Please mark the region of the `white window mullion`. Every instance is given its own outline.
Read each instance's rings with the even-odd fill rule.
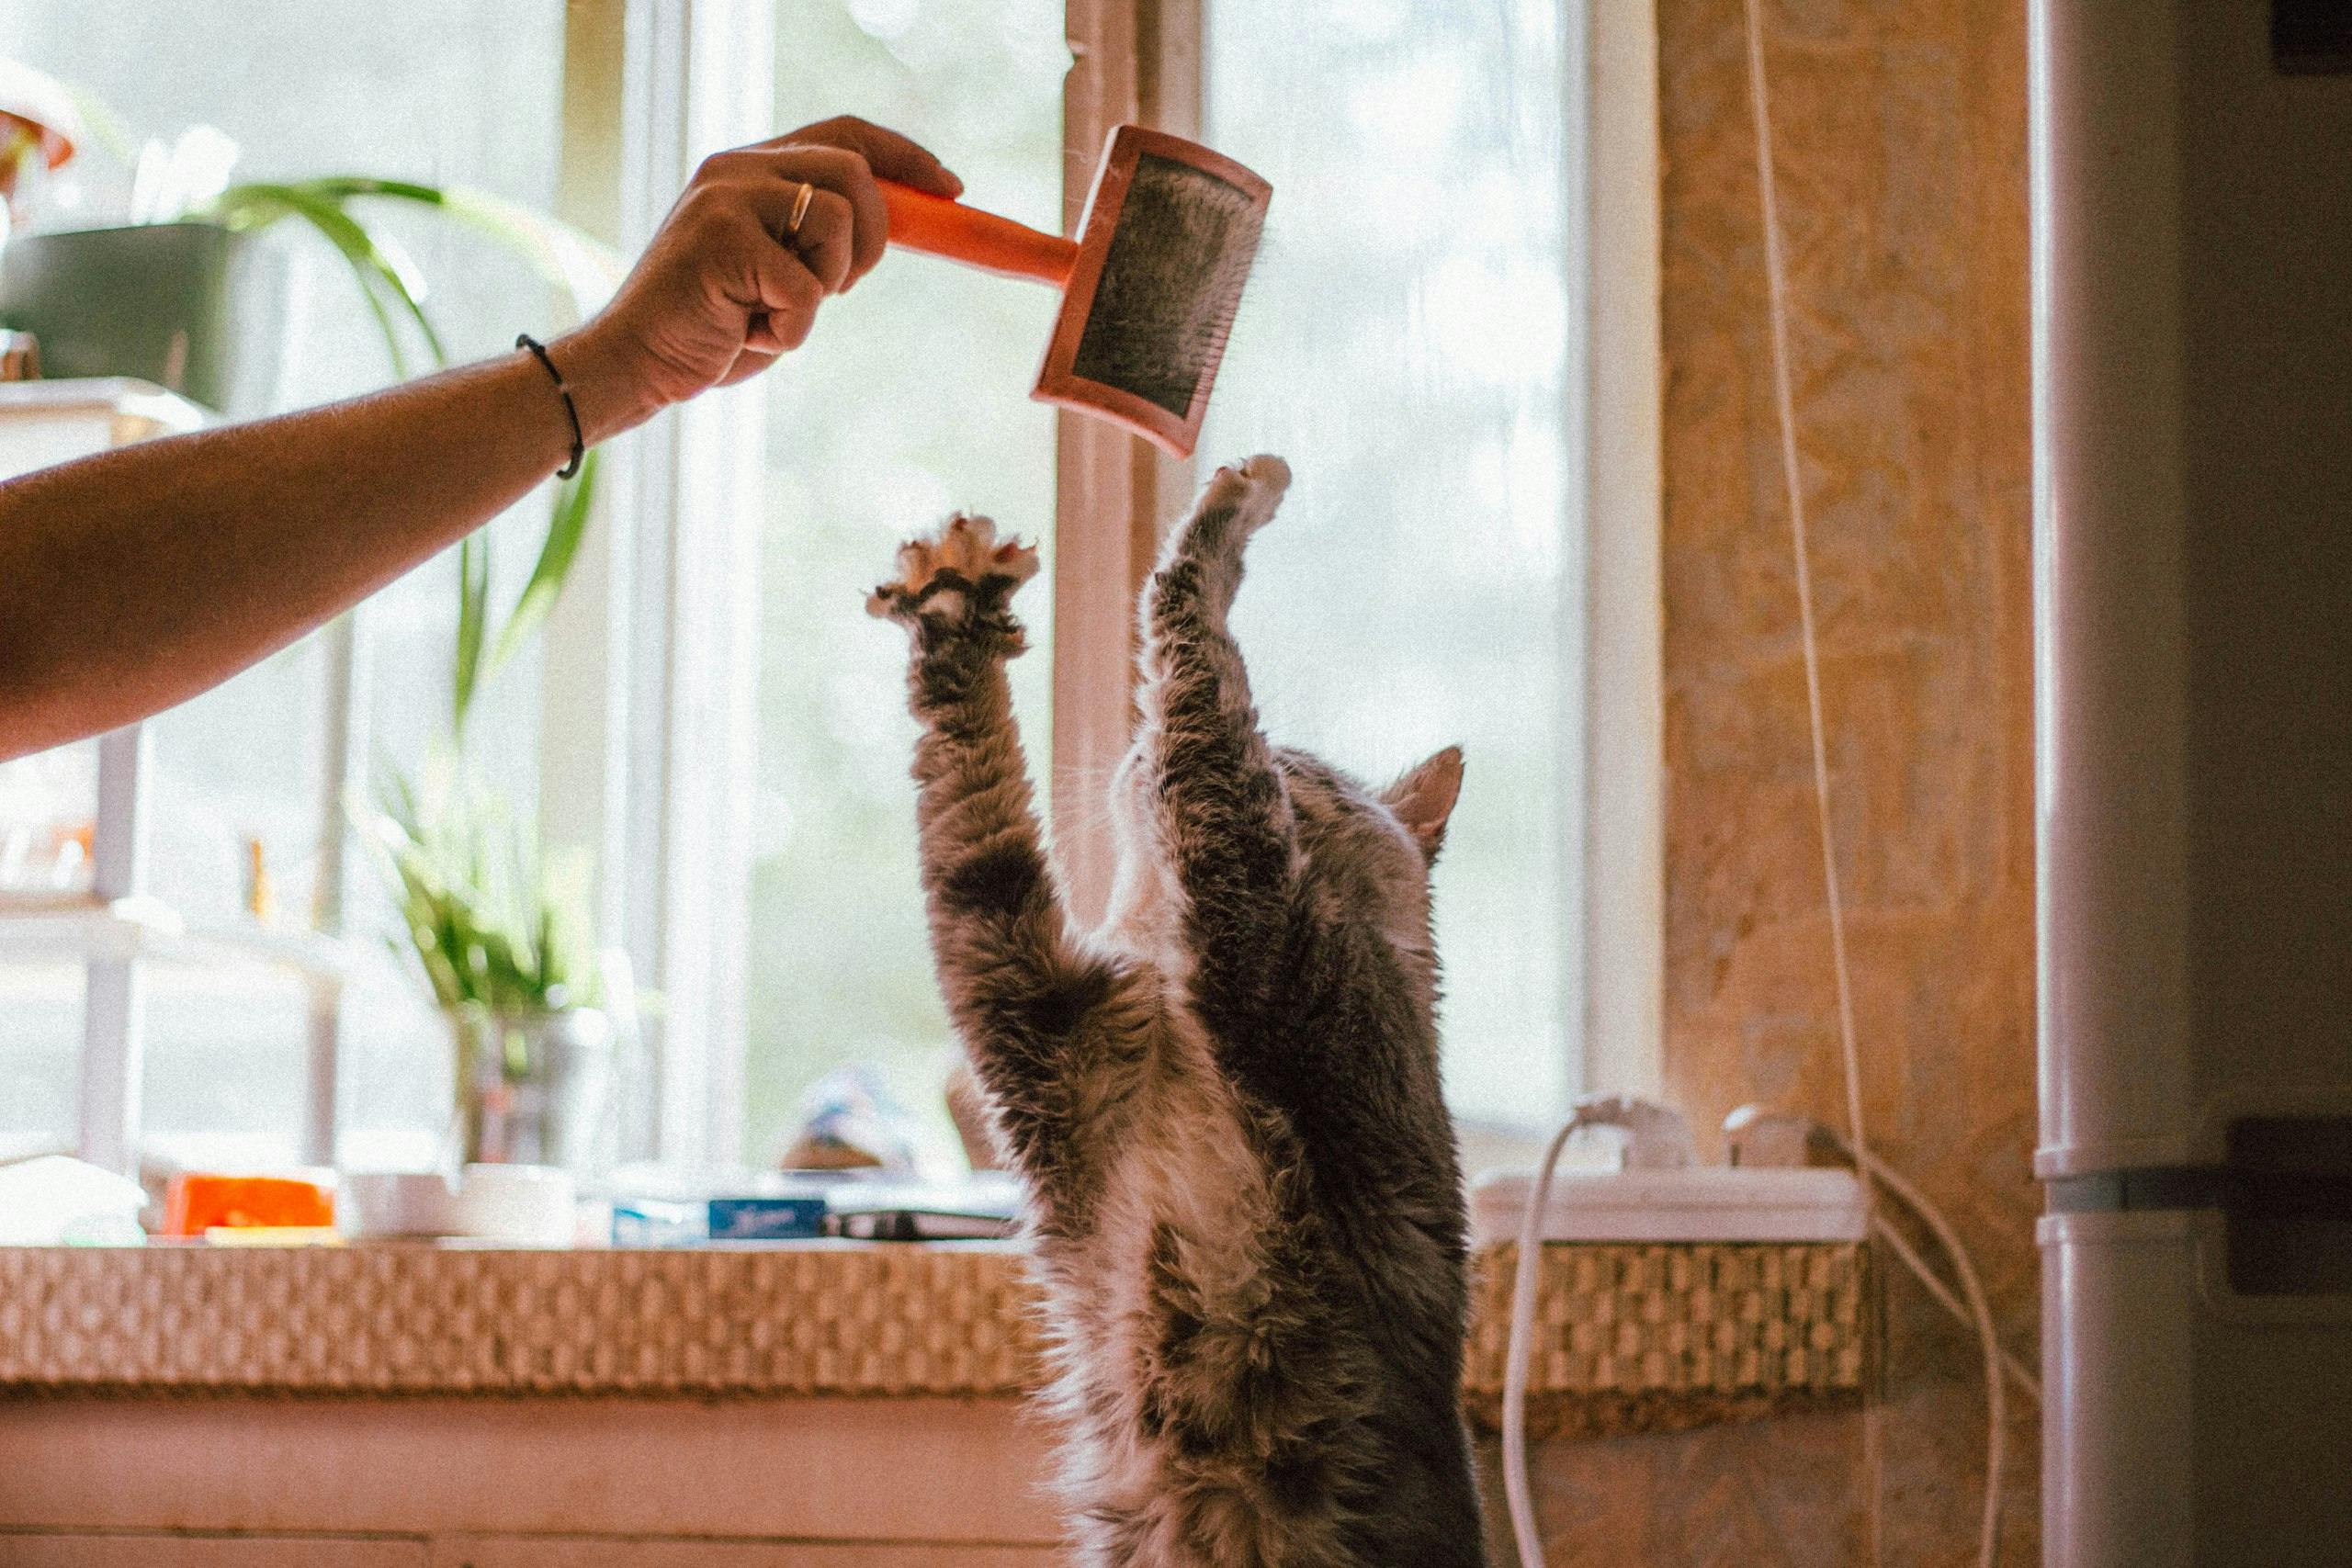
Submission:
[[[627,589],[629,729],[625,847],[615,879],[627,945],[640,974],[665,999],[653,1032],[659,1043],[657,1145],[665,1159],[729,1162],[740,1152],[746,847],[753,778],[758,522],[764,512],[765,402],[752,388],[708,395],[662,417],[634,443],[622,498],[634,532]],[[635,1],[628,9],[623,234],[633,249],[645,243],[703,156],[766,135],[773,105],[773,10],[763,0]]]
[[[111,1170],[136,1174],[141,1139],[143,1044],[142,976],[135,956],[136,943],[125,938],[119,950],[91,956],[86,968],[84,1038],[81,1065],[79,1151],[83,1159]],[[101,908],[136,897],[142,892],[153,792],[153,736],[145,725],[133,725],[108,733],[98,739],[96,826],[93,833],[92,895]]]
[[[1582,1080],[1585,1088],[1655,1093],[1662,1081],[1664,937],[1661,511],[1660,264],[1656,6],[1593,3],[1571,28],[1572,96],[1586,130],[1582,189],[1568,216],[1581,253],[1573,262],[1583,332],[1582,408],[1574,418],[1582,446],[1585,628],[1581,783],[1585,818],[1578,896],[1583,912]]]

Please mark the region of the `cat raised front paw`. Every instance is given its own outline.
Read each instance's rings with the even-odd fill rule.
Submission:
[[[994,523],[986,517],[957,513],[930,536],[907,541],[898,552],[895,579],[879,585],[867,599],[868,614],[939,631],[962,626],[995,632],[1009,638],[1012,652],[1025,647],[1024,633],[1006,609],[1012,594],[1040,570],[1038,551],[1012,537],[999,542]]]
[[[1220,467],[1204,488],[1197,510],[1203,513],[1230,507],[1243,534],[1252,533],[1272,518],[1291,481],[1291,471],[1285,460],[1273,455],[1257,455],[1237,466]]]

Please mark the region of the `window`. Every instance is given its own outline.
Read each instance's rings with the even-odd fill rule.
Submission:
[[[240,143],[239,179],[359,172],[473,185],[544,207],[555,192],[565,8],[560,0],[513,0],[492,8],[447,0],[388,6],[354,0],[257,6],[225,0],[89,12],[28,0],[0,0],[0,32],[10,52],[85,91],[110,109],[134,141],[210,123]],[[327,653],[315,637],[154,721],[150,889],[198,925],[243,919],[247,840],[258,840],[285,917],[303,919],[320,863]],[[264,966],[144,965],[148,1145],[174,1157],[287,1160],[300,1153],[309,996],[300,981]],[[364,864],[350,874],[360,969],[344,1018],[342,1123],[345,1156],[400,1158],[430,1152],[444,1117],[445,1054],[406,975],[373,938],[383,918]],[[373,674],[360,694],[371,757],[413,764],[442,716],[454,622],[454,567],[444,559],[395,584],[365,608],[362,624]],[[0,966],[0,1151],[72,1145],[83,991],[78,965]],[[288,345],[280,386],[248,415],[346,395],[390,379],[379,336],[315,237],[288,231],[265,242],[288,270]],[[453,227],[386,215],[437,290],[429,303],[454,359],[496,352],[548,314],[545,293],[524,267]],[[0,820],[40,834],[75,829],[93,814],[92,744],[0,767]],[[494,771],[528,784],[536,759],[536,670],[517,665],[488,697],[493,720],[477,726]],[[92,221],[115,221],[128,169],[96,146],[72,166]],[[512,595],[530,560],[519,543],[501,552]]]
[[[1587,161],[1623,158],[1589,213],[1614,272],[1654,270],[1655,228],[1603,210],[1654,184],[1639,124],[1655,101],[1633,57],[1614,132],[1589,118],[1581,0],[1296,9],[1270,0],[717,1],[518,0],[512,6],[201,3],[76,27],[30,0],[0,0],[15,51],[111,99],[141,131],[210,119],[243,142],[249,175],[355,167],[473,183],[537,206],[600,190],[624,244],[642,243],[701,155],[841,111],[898,126],[939,150],[981,204],[1048,230],[1075,210],[1107,126],[1132,112],[1205,139],[1268,175],[1277,194],[1201,448],[1206,461],[1279,451],[1299,475],[1283,522],[1259,540],[1237,621],[1270,731],[1375,780],[1453,740],[1467,749],[1470,778],[1437,879],[1450,1095],[1466,1121],[1523,1134],[1587,1082],[1585,1018],[1654,1018],[1640,889],[1588,911],[1586,844],[1638,881],[1655,741],[1655,574],[1642,578],[1641,490],[1608,466],[1637,469],[1656,347],[1626,337],[1587,397],[1609,315],[1586,312]],[[771,1159],[818,1077],[865,1061],[947,1142],[935,1090],[951,1045],[933,979],[916,879],[901,639],[858,609],[899,538],[962,506],[1043,543],[1049,579],[1023,596],[1034,646],[1012,677],[1038,796],[1085,886],[1101,845],[1089,801],[1123,734],[1132,585],[1196,475],[1026,399],[1057,304],[1046,289],[898,255],[830,310],[817,339],[759,382],[698,400],[614,446],[602,511],[539,659],[508,672],[476,735],[512,792],[601,850],[607,924],[662,997],[654,1102],[630,1150],[691,1162]],[[233,916],[243,839],[262,839],[286,905],[300,909],[318,855],[315,745],[323,655],[306,644],[156,723],[169,895]],[[149,1120],[162,1134],[233,1133],[280,1155],[293,1150],[303,1024],[300,991],[222,978],[154,996]],[[439,1121],[447,1062],[433,1021],[387,959],[344,1049],[343,1152],[421,1156]],[[383,755],[412,760],[435,722],[454,599],[444,562],[391,589],[366,611],[370,733]],[[30,972],[0,970],[0,1058],[10,1124],[54,1125],[70,1106],[78,991]],[[443,231],[414,236],[456,354],[503,350],[529,282]],[[377,351],[325,273],[315,281],[298,398],[321,399],[382,378]],[[1586,782],[1587,730],[1606,720],[1628,764]],[[87,789],[72,754],[39,760],[45,799]],[[1588,539],[1586,498],[1608,491],[1618,527]],[[0,812],[25,797],[28,774],[0,770]],[[1640,1088],[1641,1045],[1606,1081]]]
[[[1581,1012],[1579,900],[1583,587],[1570,207],[1576,103],[1564,100],[1563,7],[1555,4],[1303,8],[1276,0],[1207,0],[1204,55],[1206,141],[1267,176],[1276,191],[1266,236],[1203,435],[1204,461],[1270,450],[1288,457],[1296,477],[1282,519],[1258,537],[1234,620],[1269,733],[1378,783],[1449,741],[1464,745],[1466,782],[1432,886],[1447,989],[1442,1016],[1448,1094],[1459,1116],[1495,1122],[1552,1124],[1579,1079],[1571,1051]]]
[[[1400,767],[1450,739],[1467,743],[1473,779],[1438,878],[1451,1093],[1464,1116],[1522,1130],[1549,1121],[1581,1081],[1584,614],[1582,348],[1576,331],[1581,164],[1580,7],[1546,3],[1440,10],[1376,5],[1306,18],[1265,0],[1212,0],[1200,9],[1205,138],[1268,175],[1278,191],[1266,242],[1212,411],[1204,458],[1281,450],[1302,476],[1284,524],[1264,536],[1238,620],[1272,729],[1370,775]],[[886,1066],[911,1108],[931,1107],[946,1039],[922,939],[896,639],[861,636],[843,610],[899,536],[961,504],[1032,532],[1057,503],[1064,555],[1135,519],[1051,488],[1052,422],[1023,400],[1053,306],[1042,292],[904,257],[882,267],[767,391],[758,668],[756,802],[750,818],[740,1128],[743,1153],[761,1158],[788,1127],[796,1091],[830,1066],[862,1058]],[[1073,182],[1091,174],[1093,134],[1059,134],[1060,35],[1109,27],[1120,6],[958,7],[895,0],[830,0],[774,12],[776,125],[842,108],[902,126],[947,155],[981,202],[1050,226],[1057,143]],[[1125,608],[1052,639],[1063,667],[1124,668]],[[1046,766],[1049,714],[1043,657],[1015,667],[1033,769]],[[1137,506],[1164,518],[1193,481],[1159,465],[1160,489]],[[1087,828],[1057,824],[1066,854]],[[723,1026],[705,1039],[723,1057],[732,1045]],[[1325,563],[1347,560],[1343,594]]]
[[[916,728],[905,710],[903,637],[863,619],[859,607],[899,539],[958,508],[983,512],[1052,548],[1055,419],[1026,396],[1057,307],[1052,292],[918,257],[898,256],[835,306],[824,330],[767,384],[769,449],[760,563],[757,787],[752,827],[742,1148],[754,1160],[773,1156],[791,1133],[797,1099],[819,1074],[857,1061],[877,1065],[903,1105],[929,1112],[952,1047],[929,958],[917,874],[909,763]],[[913,0],[809,0],[778,14],[774,123],[785,129],[842,111],[897,127],[939,151],[966,181],[970,199],[1035,226],[1058,230],[1061,195],[1061,84],[1069,63],[1059,0],[1011,0],[985,6],[916,5]],[[1012,667],[1016,704],[1041,800],[1051,744],[1051,598],[1035,588],[1023,597],[1033,650]]]

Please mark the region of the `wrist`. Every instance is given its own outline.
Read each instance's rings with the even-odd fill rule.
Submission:
[[[646,421],[662,406],[650,380],[616,343],[594,321],[548,343],[547,350],[570,389],[585,445],[592,447]]]

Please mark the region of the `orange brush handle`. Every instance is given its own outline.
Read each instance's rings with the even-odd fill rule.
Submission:
[[[1027,277],[1061,289],[1069,281],[1080,248],[1074,241],[1039,231],[1009,220],[887,180],[877,182],[888,210],[888,243],[1004,276]]]

